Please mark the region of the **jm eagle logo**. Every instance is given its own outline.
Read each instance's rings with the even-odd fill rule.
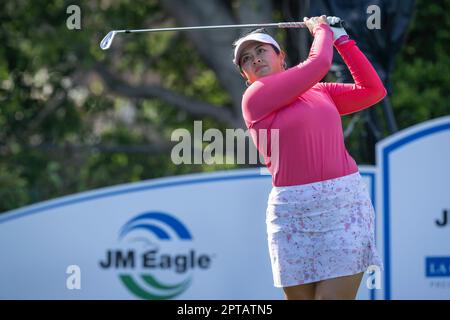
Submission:
[[[177,297],[189,288],[193,280],[193,272],[197,269],[208,270],[211,265],[212,256],[205,254],[198,254],[196,250],[192,248],[193,238],[190,232],[182,222],[170,214],[162,212],[147,212],[134,217],[124,224],[119,233],[120,248],[107,250],[105,260],[99,262],[101,269],[116,269],[120,280],[127,289],[137,297],[152,300],[171,299]]]

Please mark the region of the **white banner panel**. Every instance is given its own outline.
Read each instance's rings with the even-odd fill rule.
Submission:
[[[378,232],[377,222],[378,218],[377,209],[376,205],[375,200],[377,196],[375,187],[376,185],[377,170],[376,167],[367,165],[360,165],[359,168],[360,173],[366,185],[374,206],[375,212],[375,232],[376,234],[375,239],[378,253],[382,258],[382,251],[380,250],[379,243],[380,236],[377,236]],[[374,277],[375,279],[375,274],[366,272],[363,277],[356,297],[357,300],[371,300],[380,299],[382,295],[378,294],[379,289],[375,288],[375,284],[373,282]],[[382,274],[380,269],[379,279],[382,279]],[[371,286],[368,286],[368,280],[371,284]],[[369,287],[372,288],[374,289],[369,289]]]
[[[450,299],[450,226],[446,220],[450,205],[450,117],[445,117],[414,126],[380,142],[377,147],[377,162],[380,174],[378,190],[383,190],[383,197],[378,197],[379,217],[383,227],[383,246],[385,266],[383,294],[385,299]]]
[[[237,170],[159,179],[96,190],[41,203],[0,215],[0,299],[283,299],[282,290],[273,287],[271,270],[266,238],[265,215],[268,194],[271,188],[271,177],[257,169]],[[374,181],[374,169],[367,167],[360,171],[367,183],[371,194]],[[358,295],[359,299],[370,299],[374,297],[365,286],[364,280]]]

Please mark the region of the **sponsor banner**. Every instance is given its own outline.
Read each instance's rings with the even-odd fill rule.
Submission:
[[[282,289],[273,287],[272,276],[266,237],[265,214],[268,194],[271,188],[271,177],[257,169],[249,169],[190,175],[155,180],[101,189],[61,198],[22,208],[0,216],[0,299],[240,299],[284,299]],[[366,167],[361,172],[370,189],[373,184],[374,174],[373,168]],[[363,284],[359,293],[361,299],[374,298]]]
[[[382,229],[382,248],[385,268],[382,292],[384,299],[450,299],[450,279],[449,275],[450,245],[450,226],[448,222],[448,213],[450,209],[450,117],[444,117],[422,123],[402,131],[378,143],[377,148],[377,163],[379,167],[377,204],[378,210],[378,227]]]

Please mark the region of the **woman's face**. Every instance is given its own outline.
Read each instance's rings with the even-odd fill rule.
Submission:
[[[272,45],[254,41],[248,43],[246,47],[245,46],[240,57],[240,64],[243,76],[247,78],[250,83],[252,83],[261,77],[273,74],[284,70],[284,53],[277,54],[272,46]]]

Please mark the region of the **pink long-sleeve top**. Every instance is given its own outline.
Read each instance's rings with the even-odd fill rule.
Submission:
[[[333,33],[328,25],[322,24],[314,29],[314,40],[307,60],[285,71],[260,78],[247,88],[243,96],[242,105],[243,117],[248,128],[253,129],[252,138],[259,152],[263,154],[266,165],[272,176],[272,185],[277,186],[286,186],[306,184],[340,177],[359,171],[356,163],[346,149],[340,116],[356,112],[371,106],[384,98],[386,94],[383,84],[371,64],[351,39],[334,45],[348,67],[354,80],[354,84],[318,82],[326,75],[332,62],[333,48]],[[273,148],[270,129],[278,129],[278,148]],[[262,144],[258,134],[261,130],[265,130],[267,135],[267,143]],[[277,150],[278,155],[271,154],[271,150]]]

